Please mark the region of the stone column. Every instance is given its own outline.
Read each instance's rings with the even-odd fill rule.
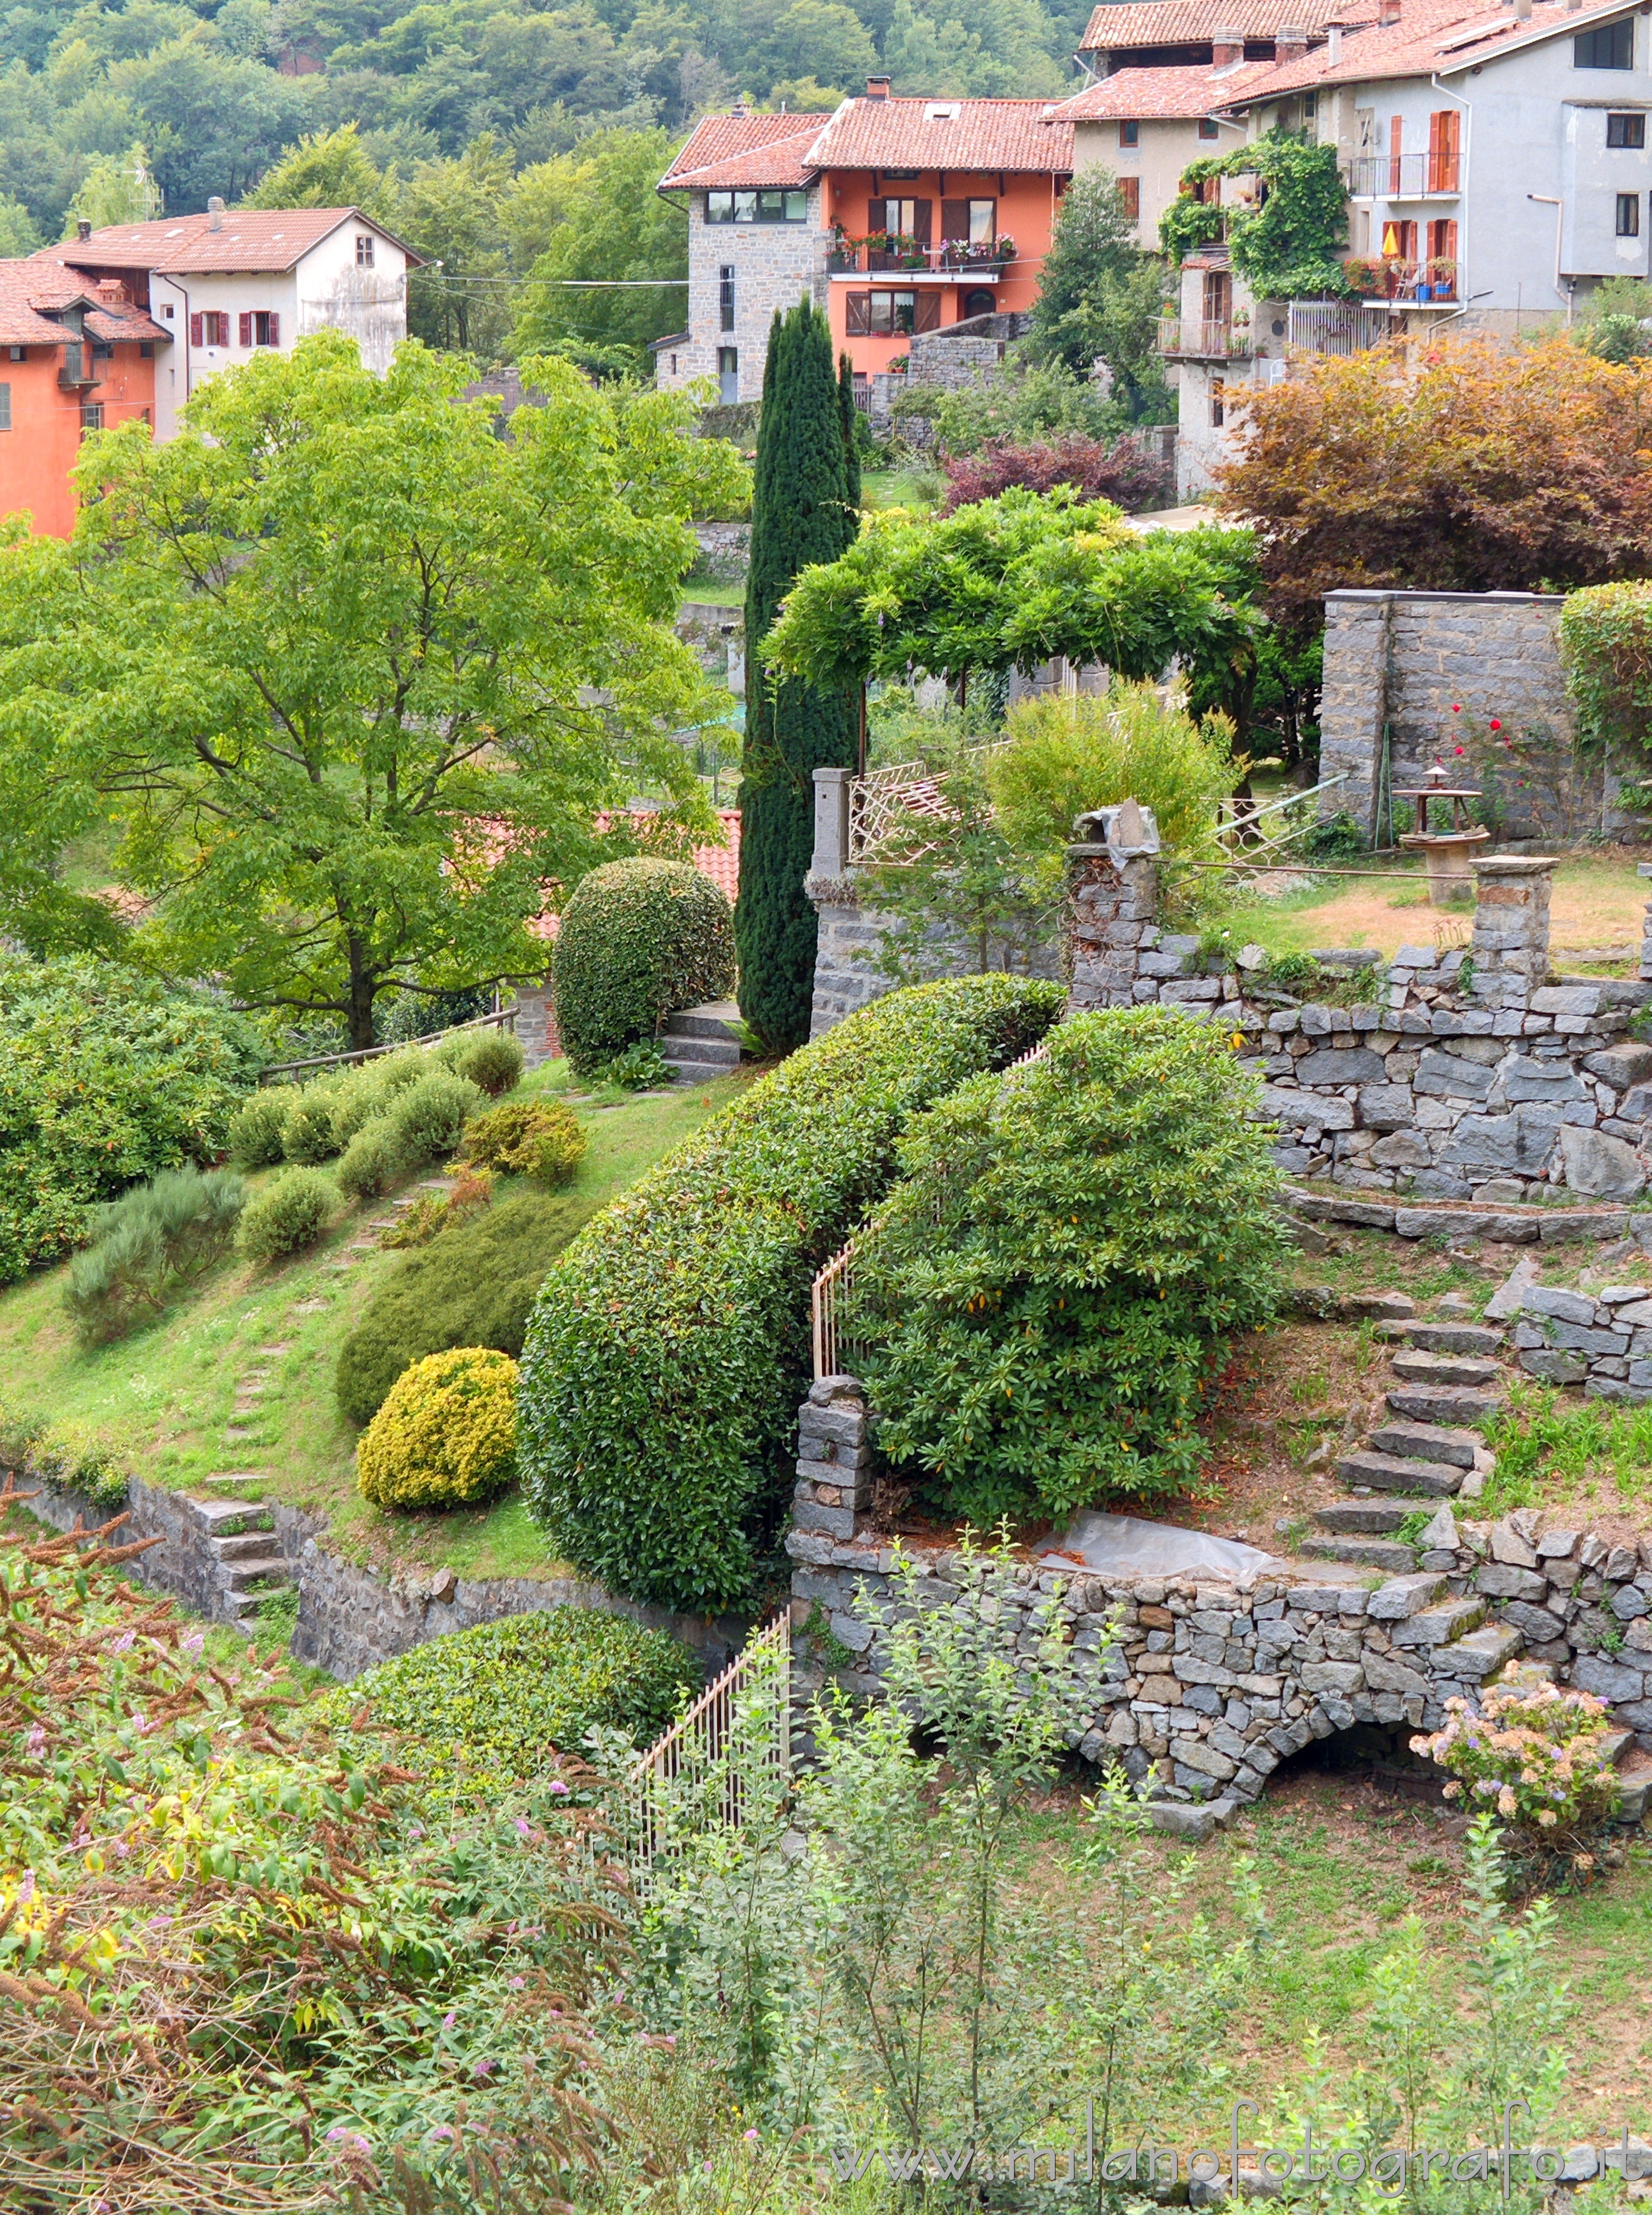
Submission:
[[[519,985],[511,1005],[515,1015],[515,1035],[523,1049],[524,1066],[531,1070],[560,1055],[561,1051],[554,1010],[552,982],[548,973],[541,984]]]
[[[1144,933],[1156,944],[1159,895],[1157,858],[1161,844],[1152,812],[1130,799],[1119,806],[1081,815],[1075,823],[1076,842],[1068,848],[1067,905],[1063,933],[1063,955],[1071,1012],[1133,1003]]]
[[[1493,1008],[1526,1009],[1547,976],[1550,959],[1550,898],[1555,862],[1552,857],[1495,856],[1473,861],[1477,900],[1470,956],[1472,965],[1472,993],[1481,1003]]]
[[[1320,778],[1343,774],[1345,781],[1319,795],[1317,804],[1322,819],[1346,812],[1370,837],[1375,831],[1376,786],[1385,721],[1388,713],[1390,634],[1393,594],[1379,591],[1338,591],[1326,595],[1321,709]]]
[[[853,1376],[837,1375],[817,1380],[799,1410],[797,1476],[792,1526],[843,1543],[854,1537],[857,1514],[869,1506],[873,1457],[862,1384]]]
[[[848,867],[850,795],[855,772],[845,767],[817,767],[814,771],[814,846],[810,865],[810,875],[835,879],[842,876]]]
[[[1652,900],[1649,900],[1644,913],[1642,943],[1638,973],[1641,980],[1652,982]],[[1637,867],[1637,875],[1643,879],[1652,879],[1652,864],[1642,863]]]

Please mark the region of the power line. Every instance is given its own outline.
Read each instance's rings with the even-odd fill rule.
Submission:
[[[427,269],[411,273],[413,279],[443,284],[468,285],[497,285],[516,290],[529,285],[555,285],[578,289],[627,289],[688,285],[688,276],[624,280],[590,280],[526,277],[497,278],[493,277],[448,275]]]

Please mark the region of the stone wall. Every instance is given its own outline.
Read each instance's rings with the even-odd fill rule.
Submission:
[[[774,313],[787,311],[803,298],[825,307],[827,234],[823,221],[821,182],[809,188],[807,220],[800,224],[709,224],[705,221],[706,194],[687,194],[688,276],[685,332],[655,347],[657,383],[671,388],[704,377],[717,384],[719,353],[731,347],[737,353],[737,402],[760,401],[768,332]],[[723,329],[719,270],[725,266],[734,269],[733,329]]]
[[[514,1034],[523,1048],[525,1068],[531,1070],[558,1056],[561,1050],[556,1021],[551,979],[548,973],[541,983],[518,985],[511,1005],[516,1019]]]
[[[1494,1525],[1459,1518],[1443,1501],[1423,1537],[1419,1569],[1388,1579],[1269,1559],[1228,1579],[1212,1570],[1171,1577],[1019,1568],[1012,1610],[1028,1643],[1054,1613],[1067,1627],[1087,1697],[1072,1743],[1086,1760],[1116,1759],[1163,1805],[1166,1827],[1190,1828],[1236,1803],[1256,1800],[1282,1759],[1356,1723],[1434,1731],[1443,1723],[1445,1699],[1470,1697],[1520,1656],[1610,1703],[1623,1729],[1652,1748],[1652,1542],[1618,1547],[1523,1511]],[[824,1623],[854,1659],[838,1678],[852,1692],[875,1697],[881,1690],[882,1637],[854,1606],[863,1592],[887,1620],[905,1605],[893,1579],[894,1543],[867,1521],[875,1461],[872,1425],[857,1379],[839,1376],[817,1382],[800,1411],[798,1478],[791,1534],[793,1633]],[[918,1549],[920,1605],[955,1605],[971,1573],[950,1547]],[[1624,1815],[1642,1816],[1652,1764],[1626,1776]]]
[[[731,578],[743,576],[750,567],[751,525],[749,522],[701,522],[693,525],[699,551],[698,568],[707,574]]]
[[[1321,776],[1345,779],[1319,800],[1322,814],[1347,812],[1368,836],[1387,832],[1388,819],[1377,822],[1383,736],[1388,730],[1390,789],[1417,786],[1430,764],[1458,744],[1453,704],[1483,732],[1495,716],[1504,726],[1506,767],[1493,763],[1489,782],[1465,756],[1462,783],[1484,787],[1497,810],[1497,828],[1504,837],[1557,841],[1595,830],[1625,830],[1630,819],[1617,805],[1619,776],[1595,762],[1582,761],[1571,752],[1576,727],[1559,662],[1557,638],[1562,595],[1341,591],[1326,595],[1320,760]],[[1394,802],[1393,828],[1404,831],[1414,819],[1409,803]]]

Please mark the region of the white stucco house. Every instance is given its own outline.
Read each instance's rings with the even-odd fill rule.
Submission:
[[[266,347],[289,353],[300,338],[321,328],[339,328],[357,341],[364,365],[382,374],[407,332],[407,278],[421,258],[376,222],[352,207],[268,211],[228,211],[215,199],[205,213],[94,229],[83,222],[77,236],[42,248],[36,256],[97,279],[118,280],[131,304],[146,310],[174,340],[156,366],[154,434],[158,441],[174,436],[179,410],[200,380]]]

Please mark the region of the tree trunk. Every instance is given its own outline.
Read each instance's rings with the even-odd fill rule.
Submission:
[[[350,1051],[362,1051],[377,1044],[375,1030],[376,982],[363,965],[359,946],[352,938],[349,946],[350,966],[348,1022]]]

